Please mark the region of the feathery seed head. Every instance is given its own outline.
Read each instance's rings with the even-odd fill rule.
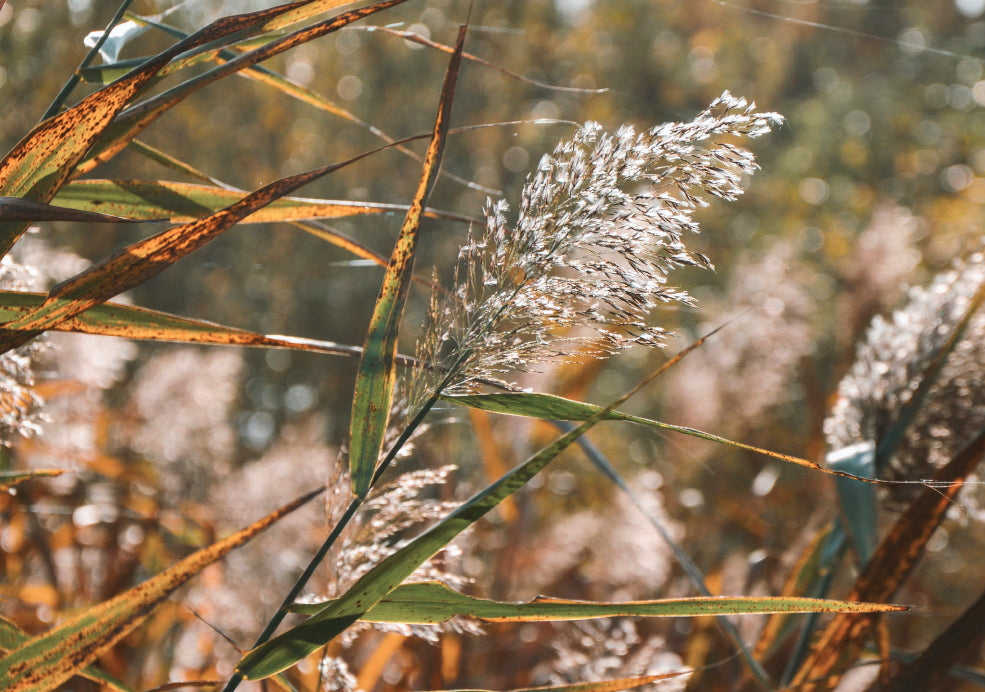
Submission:
[[[829,450],[835,451],[859,443],[872,443],[878,448],[915,394],[925,373],[944,348],[966,313],[976,293],[985,285],[985,257],[978,253],[954,270],[937,276],[928,288],[911,288],[907,305],[894,314],[891,321],[876,316],[859,350],[854,365],[839,385],[837,402],[824,425]],[[981,431],[985,417],[985,311],[976,312],[945,361],[893,454],[877,468],[878,477],[889,480],[920,480],[930,478]],[[889,492],[890,506],[911,501],[920,490],[917,486],[894,486]]]
[[[480,381],[566,357],[577,349],[600,358],[634,344],[661,346],[666,331],[647,322],[650,311],[659,305],[693,303],[684,290],[668,285],[668,274],[677,266],[713,267],[707,258],[686,248],[684,234],[698,231],[694,210],[707,204],[703,193],[731,201],[741,195],[740,176],[754,172],[756,165],[750,153],[727,142],[707,140],[721,136],[760,136],[782,121],[775,113],[755,113],[754,105],[725,93],[689,123],[667,123],[641,133],[626,125],[609,135],[596,123],[585,123],[570,141],[561,142],[551,155],[545,155],[523,188],[516,224],[507,221],[508,205],[502,201],[487,201],[484,227],[467,239],[458,259],[455,296],[447,300],[434,295],[428,327],[418,349],[424,362],[442,362],[451,369],[445,391],[473,391]],[[588,327],[592,333],[573,332]]]

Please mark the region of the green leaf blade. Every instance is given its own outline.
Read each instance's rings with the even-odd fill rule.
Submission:
[[[402,584],[359,619],[370,622],[417,624],[433,624],[446,621],[456,616],[465,616],[494,622],[564,621],[610,617],[689,617],[713,615],[824,612],[892,612],[906,610],[904,606],[862,603],[808,598],[779,598],[767,597],[745,598],[725,598],[707,597],[611,603],[572,601],[541,597],[526,603],[499,602],[464,595],[439,582]],[[296,612],[314,614],[333,602],[308,604],[291,608]]]
[[[236,668],[248,679],[260,679],[274,674],[296,663],[335,637],[395,589],[427,559],[436,553],[462,532],[523,486],[603,417],[600,413],[559,438],[461,505],[430,529],[399,550],[382,561],[365,574],[339,599],[328,605],[308,620],[249,652]]]
[[[350,427],[350,471],[353,493],[358,498],[365,497],[370,488],[382,447],[395,385],[395,360],[400,323],[413,274],[413,265],[422,214],[439,168],[452,107],[455,87],[465,36],[465,27],[461,28],[455,50],[446,73],[431,140],[426,155],[418,187],[399,234],[372,314],[362,357],[357,371]]]

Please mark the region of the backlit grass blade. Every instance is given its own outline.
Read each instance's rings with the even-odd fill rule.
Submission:
[[[131,140],[130,145],[130,150],[145,157],[150,160],[171,170],[181,173],[201,182],[212,185],[220,184],[218,180],[206,174],[187,163],[176,158],[159,149],[139,140]]]
[[[138,242],[55,287],[40,306],[15,320],[0,326],[0,352],[14,348],[28,341],[37,335],[153,277],[183,257],[205,245],[248,216],[304,185],[375,153],[370,151],[341,162],[275,181],[256,190],[229,207],[197,221],[175,227]]]
[[[402,3],[407,0],[384,0],[368,6],[349,11],[327,20],[305,27],[237,57],[120,113],[99,139],[85,161],[75,168],[75,176],[86,173],[114,156],[127,146],[130,141],[167,111],[201,88],[282,53],[295,47],[338,30],[360,19]]]
[[[872,604],[807,598],[783,597],[731,598],[706,597],[610,603],[575,601],[541,597],[527,603],[498,602],[464,595],[439,582],[425,582],[401,585],[359,618],[364,621],[381,623],[438,624],[460,615],[491,622],[565,621],[610,617],[690,617],[714,615],[821,612],[889,612],[907,610],[904,606]],[[334,602],[298,605],[291,609],[296,612],[313,615]]]
[[[320,340],[289,336],[263,334],[134,306],[115,303],[104,303],[59,323],[53,330],[152,341],[206,344],[210,345],[278,348],[350,357],[361,357],[362,347]],[[0,291],[0,322],[12,320],[35,309],[43,303],[46,294]],[[396,360],[398,364],[410,367],[422,367],[421,363],[411,357],[398,354]]]
[[[256,347],[269,347],[316,352],[334,355],[357,356],[363,351],[360,347],[338,344],[332,342],[285,336],[271,336],[139,307],[114,303],[105,303],[92,308],[55,326],[55,330],[142,340]],[[45,300],[46,294],[6,291],[0,291],[0,321],[12,321],[37,309]],[[400,363],[408,365],[414,364],[414,360],[400,355]]]
[[[247,193],[213,186],[177,182],[146,180],[81,180],[69,183],[60,190],[53,201],[61,206],[82,211],[109,214],[136,220],[153,220],[166,219],[178,223],[196,220],[230,206],[245,197]],[[275,201],[245,218],[241,223],[259,223],[349,217],[347,216],[405,213],[408,205],[286,197]],[[468,223],[475,219],[449,212],[425,209],[424,216]],[[0,197],[0,219],[3,218],[3,203]]]
[[[294,8],[297,2],[284,7],[221,19],[183,40],[149,60],[123,78],[89,96],[70,109],[41,123],[20,141],[0,162],[0,195],[26,198],[47,204],[96,141],[105,141],[104,132],[109,124],[170,60],[185,51],[262,24]],[[5,255],[28,226],[26,222],[0,223],[0,256]]]
[[[41,692],[53,690],[94,661],[140,624],[169,594],[214,562],[245,543],[261,531],[320,494],[319,490],[301,497],[242,530],[208,547],[196,552],[143,583],[111,599],[73,616],[49,632],[29,639],[0,659],[0,688],[8,692]]]
[[[585,420],[603,409],[599,406],[547,394],[520,392],[506,392],[504,393],[455,396],[443,396],[444,400],[461,405],[503,414],[530,417],[548,420]],[[760,454],[832,475],[879,483],[875,480],[861,479],[850,474],[829,469],[805,459],[740,443],[709,433],[684,426],[679,426],[628,414],[610,409],[604,416],[606,420],[620,420],[700,438],[735,448]]]
[[[388,143],[396,144],[395,148],[402,153],[423,163],[423,157],[413,150],[397,143],[395,138],[374,125],[360,118],[350,111],[322,94],[297,83],[267,68],[255,66],[243,69],[239,74],[243,77],[265,84],[297,100],[346,120],[365,129],[373,135]],[[273,35],[256,40],[239,43],[230,49],[215,51],[210,54],[202,54],[183,60],[176,60],[161,71],[160,75],[165,75],[190,64],[195,64],[204,60],[212,60],[220,64],[227,62],[237,57],[237,51],[244,51],[275,40],[278,36]],[[134,17],[134,21],[143,22],[179,39],[188,35],[178,29],[161,23]],[[441,174],[460,184],[495,195],[496,191],[445,171]],[[104,80],[108,75],[90,72],[90,78],[98,82]],[[111,74],[122,68],[118,66],[106,66],[106,71]],[[448,52],[452,52],[453,48],[445,46]]]
[[[413,264],[423,211],[439,168],[453,103],[455,87],[466,30],[463,26],[459,33],[455,51],[446,72],[431,141],[427,150],[419,184],[398,236],[371,318],[355,382],[350,430],[350,472],[353,491],[356,497],[364,497],[369,490],[380,454],[392,399],[395,380],[395,357],[400,323],[413,272]]]
[[[163,220],[160,216],[137,220],[96,212],[55,206],[23,198],[9,197],[0,197],[0,222],[66,221],[86,223],[140,223]]]
[[[0,616],[0,650],[6,652],[15,649],[30,639],[30,635],[24,632],[13,623]],[[113,692],[132,692],[131,688],[107,673],[94,666],[88,666],[80,671],[78,675],[104,686],[104,688]]]
[[[40,478],[47,478],[59,476],[67,471],[56,469],[38,469],[29,471],[14,471],[0,472],[0,491],[8,490],[14,486],[25,481]]]
[[[935,475],[934,481],[896,522],[858,578],[849,595],[849,599],[879,602],[889,601],[910,576],[931,537],[960,489],[962,480],[978,465],[985,454],[985,430]],[[843,674],[845,668],[859,651],[875,625],[872,617],[847,614],[839,614],[834,617],[815,642],[810,655],[793,680],[793,684],[803,691],[829,689],[813,681]]]

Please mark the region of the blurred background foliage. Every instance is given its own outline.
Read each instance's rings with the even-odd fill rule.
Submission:
[[[729,320],[727,327],[630,404],[635,412],[817,460],[823,451],[822,423],[868,321],[899,306],[907,284],[926,284],[931,275],[980,247],[985,185],[985,3],[975,0],[880,1],[476,0],[466,51],[534,81],[576,89],[547,89],[472,62],[464,64],[452,126],[535,119],[598,120],[608,128],[689,119],[726,88],[788,118],[784,127],[752,145],[761,167],[738,204],[715,203],[700,213],[703,232],[689,244],[710,257],[718,271],[674,276],[699,302],[697,309],[653,316],[677,335],[672,349]],[[44,626],[54,611],[103,599],[220,534],[326,479],[345,440],[356,361],[298,353],[135,345],[98,338],[53,337],[38,392],[47,402],[43,433],[6,451],[10,458],[80,471],[0,498],[3,612],[31,631]],[[777,594],[801,550],[836,513],[835,493],[825,477],[707,443],[610,424],[589,436],[647,499],[721,594]],[[576,453],[529,492],[473,534],[459,566],[481,592],[512,600],[533,597],[651,598],[692,592],[652,528]],[[288,225],[241,226],[128,295],[136,304],[258,331],[361,344],[382,271]],[[436,648],[394,635],[367,634],[349,664],[367,687],[540,684],[570,673],[579,643],[609,641],[611,650],[676,652],[669,664],[705,665],[728,658],[731,650],[714,628],[700,620],[634,626],[616,623],[603,633],[532,625],[491,627],[488,639],[449,636]],[[197,93],[146,132],[144,141],[242,190],[361,152],[381,143],[368,127],[312,107],[242,77]],[[214,568],[131,639],[105,667],[135,683],[227,675],[235,654],[192,610],[246,647],[323,531],[324,515],[311,511]],[[294,51],[268,65],[394,137],[429,131],[446,55],[361,24]],[[0,10],[0,146],[8,150],[38,118],[85,51],[81,37],[104,26],[117,6],[108,0],[8,1]],[[917,651],[966,606],[981,586],[982,515],[968,503],[938,532],[922,571],[898,600],[921,606],[907,617],[891,619],[894,646]],[[525,176],[572,126],[526,122],[452,135],[442,169],[515,201]],[[459,413],[453,425],[434,426],[414,465],[457,463],[460,491],[518,460],[552,432],[545,424]],[[525,386],[598,403],[615,397],[664,360],[667,354],[634,350],[607,363],[574,363],[520,378]],[[136,227],[48,225],[18,250],[51,281],[134,240]],[[416,183],[420,163],[391,149],[301,190],[305,196],[406,204]],[[469,7],[459,0],[415,0],[381,15],[387,26],[450,44]],[[433,263],[447,281],[467,227],[451,221],[427,220],[417,268],[424,275]],[[365,216],[329,225],[387,255],[401,218]],[[266,6],[244,2],[185,2],[166,16],[166,22],[189,31],[218,15]],[[486,194],[444,176],[430,202],[439,208],[478,217]],[[110,163],[103,176],[175,179],[178,175],[129,152]],[[167,42],[151,29],[126,47],[121,58],[151,54]],[[427,296],[413,293],[404,325],[421,324]],[[733,662],[706,677],[707,689],[728,689]],[[167,10],[171,3],[142,1],[132,11],[150,16]],[[412,352],[415,334],[408,330],[402,352]],[[751,641],[758,621],[741,621]]]

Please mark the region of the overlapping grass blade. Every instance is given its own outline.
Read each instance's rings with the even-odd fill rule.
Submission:
[[[638,510],[645,515],[663,541],[672,551],[678,563],[700,595],[707,597],[712,596],[703,573],[679,543],[674,540],[662,521],[648,509],[637,494],[602,453],[585,435],[578,442],[580,448],[598,470],[624,493]],[[717,617],[716,622],[725,634],[731,639],[748,670],[764,690],[771,690],[773,686],[766,671],[747,645],[738,628],[727,617]],[[574,425],[566,421],[554,421],[554,425],[565,433]],[[684,355],[695,346],[693,345],[683,352]],[[782,594],[788,596],[797,594]]]
[[[446,72],[431,141],[428,147],[419,184],[398,236],[371,318],[361,360],[357,371],[350,428],[350,473],[354,496],[363,498],[370,488],[381,449],[392,400],[395,380],[395,357],[400,323],[413,272],[413,264],[423,211],[439,169],[453,103],[455,87],[466,31],[464,26],[459,32],[456,48]]]
[[[985,454],[985,430],[937,474],[933,482],[896,522],[858,578],[849,595],[849,600],[884,602],[889,601],[910,576],[931,537],[960,489],[962,480],[978,465]],[[834,617],[815,642],[810,655],[792,681],[802,691],[829,689],[813,681],[839,676],[861,648],[874,626],[873,618],[865,615],[839,614]]]
[[[162,216],[140,219],[133,219],[96,212],[56,206],[22,198],[12,197],[0,197],[0,222],[65,221],[87,223],[144,223],[152,221],[163,221]]]
[[[33,479],[55,477],[67,472],[65,470],[57,469],[37,469],[29,471],[10,471],[0,472],[0,491],[8,490],[18,484]]]
[[[57,689],[59,685],[81,671],[136,627],[172,592],[211,564],[245,543],[258,533],[320,494],[320,489],[295,500],[247,527],[208,547],[195,552],[142,584],[70,618],[49,632],[29,639],[0,659],[0,688],[8,692],[41,692]]]
[[[611,603],[576,601],[540,597],[528,603],[499,602],[464,595],[439,582],[421,582],[401,585],[359,618],[364,621],[384,623],[433,624],[444,622],[456,616],[464,616],[495,622],[563,621],[611,617],[687,617],[713,615],[821,612],[886,612],[906,610],[904,606],[870,604],[794,597],[727,598],[705,597]],[[296,612],[313,615],[334,602],[328,602],[298,605],[291,609]]]
[[[48,203],[61,186],[72,174],[77,165],[97,141],[107,142],[106,128],[127,105],[170,60],[185,51],[259,26],[297,7],[299,2],[277,8],[218,20],[147,61],[121,79],[89,96],[72,108],[39,124],[14,147],[0,162],[0,194]],[[25,222],[0,223],[0,256],[5,255],[28,226]]]
[[[247,193],[215,186],[152,180],[92,180],[72,181],[62,188],[52,201],[70,209],[116,215],[130,219],[149,220],[167,219],[176,223],[192,221],[216,212],[241,200]],[[243,219],[242,223],[263,223],[315,219],[338,218],[350,216],[402,213],[407,211],[408,205],[285,197]],[[474,221],[471,217],[432,209],[424,209],[424,216],[468,223]],[[3,203],[0,197],[0,219],[3,218]]]
[[[17,648],[30,639],[31,636],[6,619],[0,617],[0,650],[7,652]],[[94,666],[88,666],[81,670],[78,675],[101,685],[106,689],[115,692],[132,692],[131,688],[104,671]]]
[[[396,588],[426,560],[444,547],[459,534],[517,491],[603,417],[604,413],[599,413],[556,440],[464,503],[431,528],[369,570],[340,598],[304,622],[249,652],[236,667],[247,679],[258,679],[269,676],[293,665],[337,636]]]
[[[571,400],[548,394],[521,392],[505,392],[490,394],[443,396],[444,400],[457,404],[503,414],[531,417],[546,420],[585,420],[604,409],[600,406]],[[735,448],[760,454],[832,475],[857,478],[850,474],[832,470],[805,459],[740,443],[705,432],[684,426],[679,426],[628,414],[613,410],[605,412],[605,419],[625,421],[708,440]],[[875,483],[880,481],[859,479]]]
[[[205,245],[248,216],[308,183],[371,155],[373,150],[344,161],[275,181],[256,190],[229,207],[199,220],[172,228],[133,244],[120,252],[53,288],[48,297],[40,306],[17,319],[0,326],[0,352],[19,346],[43,331],[54,328],[59,324],[153,277],[183,257]]]
[[[127,146],[130,141],[167,111],[201,88],[307,42],[338,30],[360,19],[402,3],[407,0],[382,0],[371,5],[344,13],[330,19],[305,27],[237,57],[202,74],[192,78],[142,103],[123,110],[98,140],[85,161],[75,168],[74,176],[86,173],[114,156]],[[263,26],[262,21],[250,27]],[[284,14],[285,9],[276,16]]]
[[[62,87],[43,115],[42,120],[52,117],[58,113],[73,90],[82,78],[83,73],[99,53],[110,37],[113,28],[117,26],[133,0],[123,0],[107,26],[78,66]]]
[[[361,347],[305,338],[263,334],[134,306],[115,303],[104,303],[66,320],[53,327],[55,330],[142,340],[219,345],[280,348],[352,357],[362,355]],[[15,320],[37,309],[45,301],[45,294],[7,291],[0,291],[0,321]],[[413,358],[397,355],[398,363],[409,366],[418,364]]]

